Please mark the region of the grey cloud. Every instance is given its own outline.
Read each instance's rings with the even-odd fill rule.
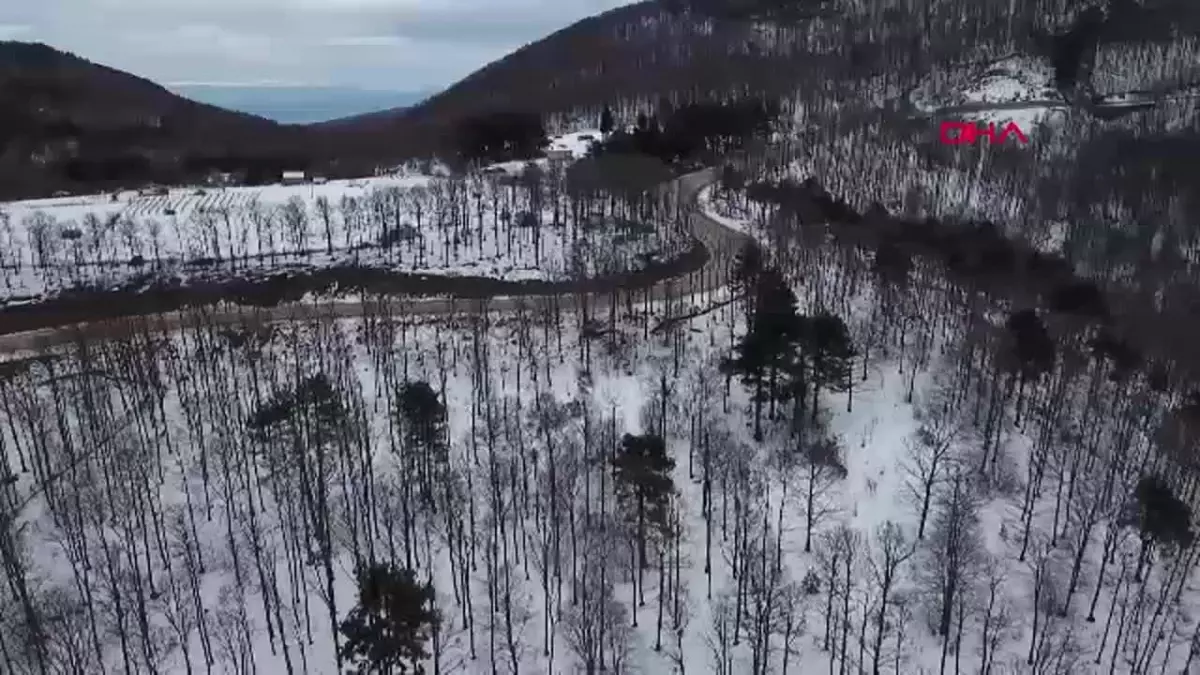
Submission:
[[[491,60],[577,20],[629,2],[623,0],[42,0],[25,3],[0,2],[0,38],[43,41],[93,60],[162,82],[267,82],[351,86],[403,90],[434,88],[450,84]]]

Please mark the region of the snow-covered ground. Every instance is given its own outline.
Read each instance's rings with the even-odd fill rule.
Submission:
[[[529,188],[517,190],[486,174],[461,177],[405,173],[313,184],[215,188],[171,188],[166,195],[144,195],[134,192],[0,203],[0,302],[24,302],[84,283],[114,288],[153,270],[158,277],[194,278],[199,272],[193,262],[210,258],[202,273],[208,275],[250,270],[256,273],[345,265],[386,268],[394,271],[525,280],[555,280],[627,269],[643,255],[669,256],[686,248],[685,234],[662,227],[625,227],[610,215],[590,217],[586,226],[567,222],[571,209],[564,191],[550,191],[553,175],[543,180],[540,214],[531,214]],[[584,130],[553,138],[550,149],[568,151],[567,162],[584,154],[594,130]],[[524,169],[522,162],[500,168],[513,173]]]
[[[753,226],[753,220],[749,210],[739,203],[731,200],[721,201],[716,197],[716,193],[720,190],[719,186],[710,186],[701,191],[698,201],[705,214],[717,222],[735,231],[752,235],[758,229]]]
[[[45,495],[35,494],[19,516],[18,565],[47,624],[53,670],[149,672],[201,671],[209,654],[214,672],[334,674],[333,625],[355,602],[352,569],[366,552],[410,566],[434,584],[445,623],[438,652],[442,673],[577,673],[587,652],[622,661],[621,673],[835,673],[844,644],[848,672],[870,672],[877,653],[884,674],[940,673],[939,662],[974,673],[986,648],[996,674],[1118,672],[1181,672],[1194,627],[1195,575],[1170,578],[1171,558],[1154,554],[1149,572],[1134,581],[1138,534],[1120,523],[1122,499],[1098,502],[1110,446],[1126,433],[1114,416],[1087,417],[1086,401],[1105,409],[1124,398],[1126,384],[1083,376],[1055,398],[1030,394],[1021,420],[1009,399],[985,426],[978,410],[996,411],[984,362],[961,367],[957,323],[941,323],[935,297],[878,295],[867,274],[846,275],[834,256],[811,252],[824,266],[795,285],[802,312],[826,309],[844,317],[868,361],[855,360],[852,392],[822,394],[820,415],[847,471],[812,473],[772,422],[764,443],[752,440],[749,390],[721,374],[719,362],[745,328],[737,301],[648,339],[641,324],[624,315],[581,348],[578,323],[567,315],[557,329],[540,318],[493,317],[489,324],[347,320],[313,326],[279,326],[269,338],[189,329],[161,342],[100,346],[0,378],[0,439],[18,476],[10,503],[21,503],[41,477],[69,467]],[[675,463],[668,533],[654,538],[638,585],[631,502],[617,497],[605,458],[622,434],[664,430]],[[421,379],[444,395],[450,445],[447,475],[429,484],[404,459],[415,450],[393,424],[398,385]],[[250,440],[244,421],[267,400],[317,372],[328,375],[347,414],[264,441]],[[947,641],[935,634],[948,536],[969,543],[969,559]],[[968,520],[947,525],[948,466],[964,466],[973,477],[987,438],[994,464],[972,488]],[[935,496],[924,539],[919,540],[922,444],[941,444],[943,469],[933,471]],[[24,617],[14,591],[0,588],[0,635],[15,635]],[[881,593],[889,540],[900,557],[884,606]],[[1128,494],[1133,460],[1112,476],[1111,494]],[[1083,425],[1101,430],[1098,456],[1084,453]],[[331,527],[331,566],[322,564],[319,529]],[[1153,440],[1136,431],[1127,450],[1143,452]],[[806,545],[808,515],[815,516],[811,551]],[[684,301],[705,308],[724,296]],[[93,658],[97,643],[106,657],[104,670]],[[1178,588],[1183,601],[1161,603]]]
[[[1013,121],[1028,135],[1045,120],[1063,113],[1048,106],[1047,102],[1062,102],[1062,95],[1055,89],[1053,69],[1044,59],[1015,55],[983,65],[930,74],[922,84],[909,93],[909,103],[923,114],[964,107],[963,117],[976,121],[1002,124]],[[1027,108],[1021,105],[1026,102],[1031,102]]]
[[[599,129],[585,129],[556,136],[550,139],[550,143],[545,149],[546,153],[563,152],[569,152],[571,159],[577,160],[585,156],[593,142],[603,140],[604,136]],[[519,175],[530,162],[525,160],[520,160],[490,164],[483,171],[507,173],[511,175]],[[531,162],[544,168],[550,164],[550,160],[546,158],[539,158]]]

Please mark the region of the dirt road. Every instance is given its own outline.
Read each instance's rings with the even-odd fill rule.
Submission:
[[[711,292],[724,286],[728,279],[731,260],[746,239],[745,235],[727,228],[704,214],[698,206],[697,197],[702,190],[716,180],[716,170],[710,168],[679,177],[664,189],[677,190],[681,203],[690,208],[689,219],[693,236],[700,241],[709,253],[707,261],[700,269],[684,275],[664,280],[649,288],[633,292],[638,304]],[[448,315],[465,313],[486,306],[490,313],[554,306],[573,311],[582,300],[592,311],[605,309],[613,300],[613,294],[581,294],[549,290],[532,294],[488,298],[483,300],[442,297],[391,300],[395,314],[422,315]],[[245,322],[308,321],[321,319],[362,316],[366,309],[361,301],[332,301],[315,303],[293,303],[267,308],[224,305],[205,315],[205,323],[233,325]],[[128,319],[72,324],[0,336],[0,353],[28,351],[71,342],[86,336],[89,340],[115,338],[127,333],[138,322]],[[169,330],[184,325],[197,311],[156,314],[150,320],[154,328]]]

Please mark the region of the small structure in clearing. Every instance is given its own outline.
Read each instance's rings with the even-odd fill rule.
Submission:
[[[546,151],[547,158],[553,163],[562,163],[570,161],[573,157],[573,154],[571,150],[566,148],[551,148]]]
[[[283,171],[281,177],[281,184],[286,185],[298,185],[308,182],[306,173],[303,171]]]

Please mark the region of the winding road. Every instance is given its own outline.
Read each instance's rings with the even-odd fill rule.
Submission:
[[[698,196],[703,189],[716,181],[717,169],[710,168],[678,177],[662,188],[676,192],[686,206],[692,234],[709,253],[702,267],[682,275],[662,280],[650,287],[634,291],[637,302],[653,302],[710,292],[722,288],[728,281],[731,261],[748,237],[725,226],[705,214],[698,204]],[[566,290],[568,282],[564,282],[562,291],[546,290],[524,294],[475,299],[443,297],[393,299],[391,310],[398,315],[459,315],[486,308],[489,313],[526,310],[557,306],[560,310],[574,310],[583,301],[591,311],[608,307],[614,301],[611,293],[582,294]],[[252,322],[306,321],[363,316],[367,309],[362,301],[332,301],[316,303],[291,303],[268,308],[225,305],[203,317],[206,324],[231,325]],[[125,319],[66,325],[0,336],[0,354],[35,350],[75,341],[85,336],[88,340],[121,338],[137,328],[138,322]],[[196,312],[191,310],[151,315],[156,330],[171,330],[185,325]]]

